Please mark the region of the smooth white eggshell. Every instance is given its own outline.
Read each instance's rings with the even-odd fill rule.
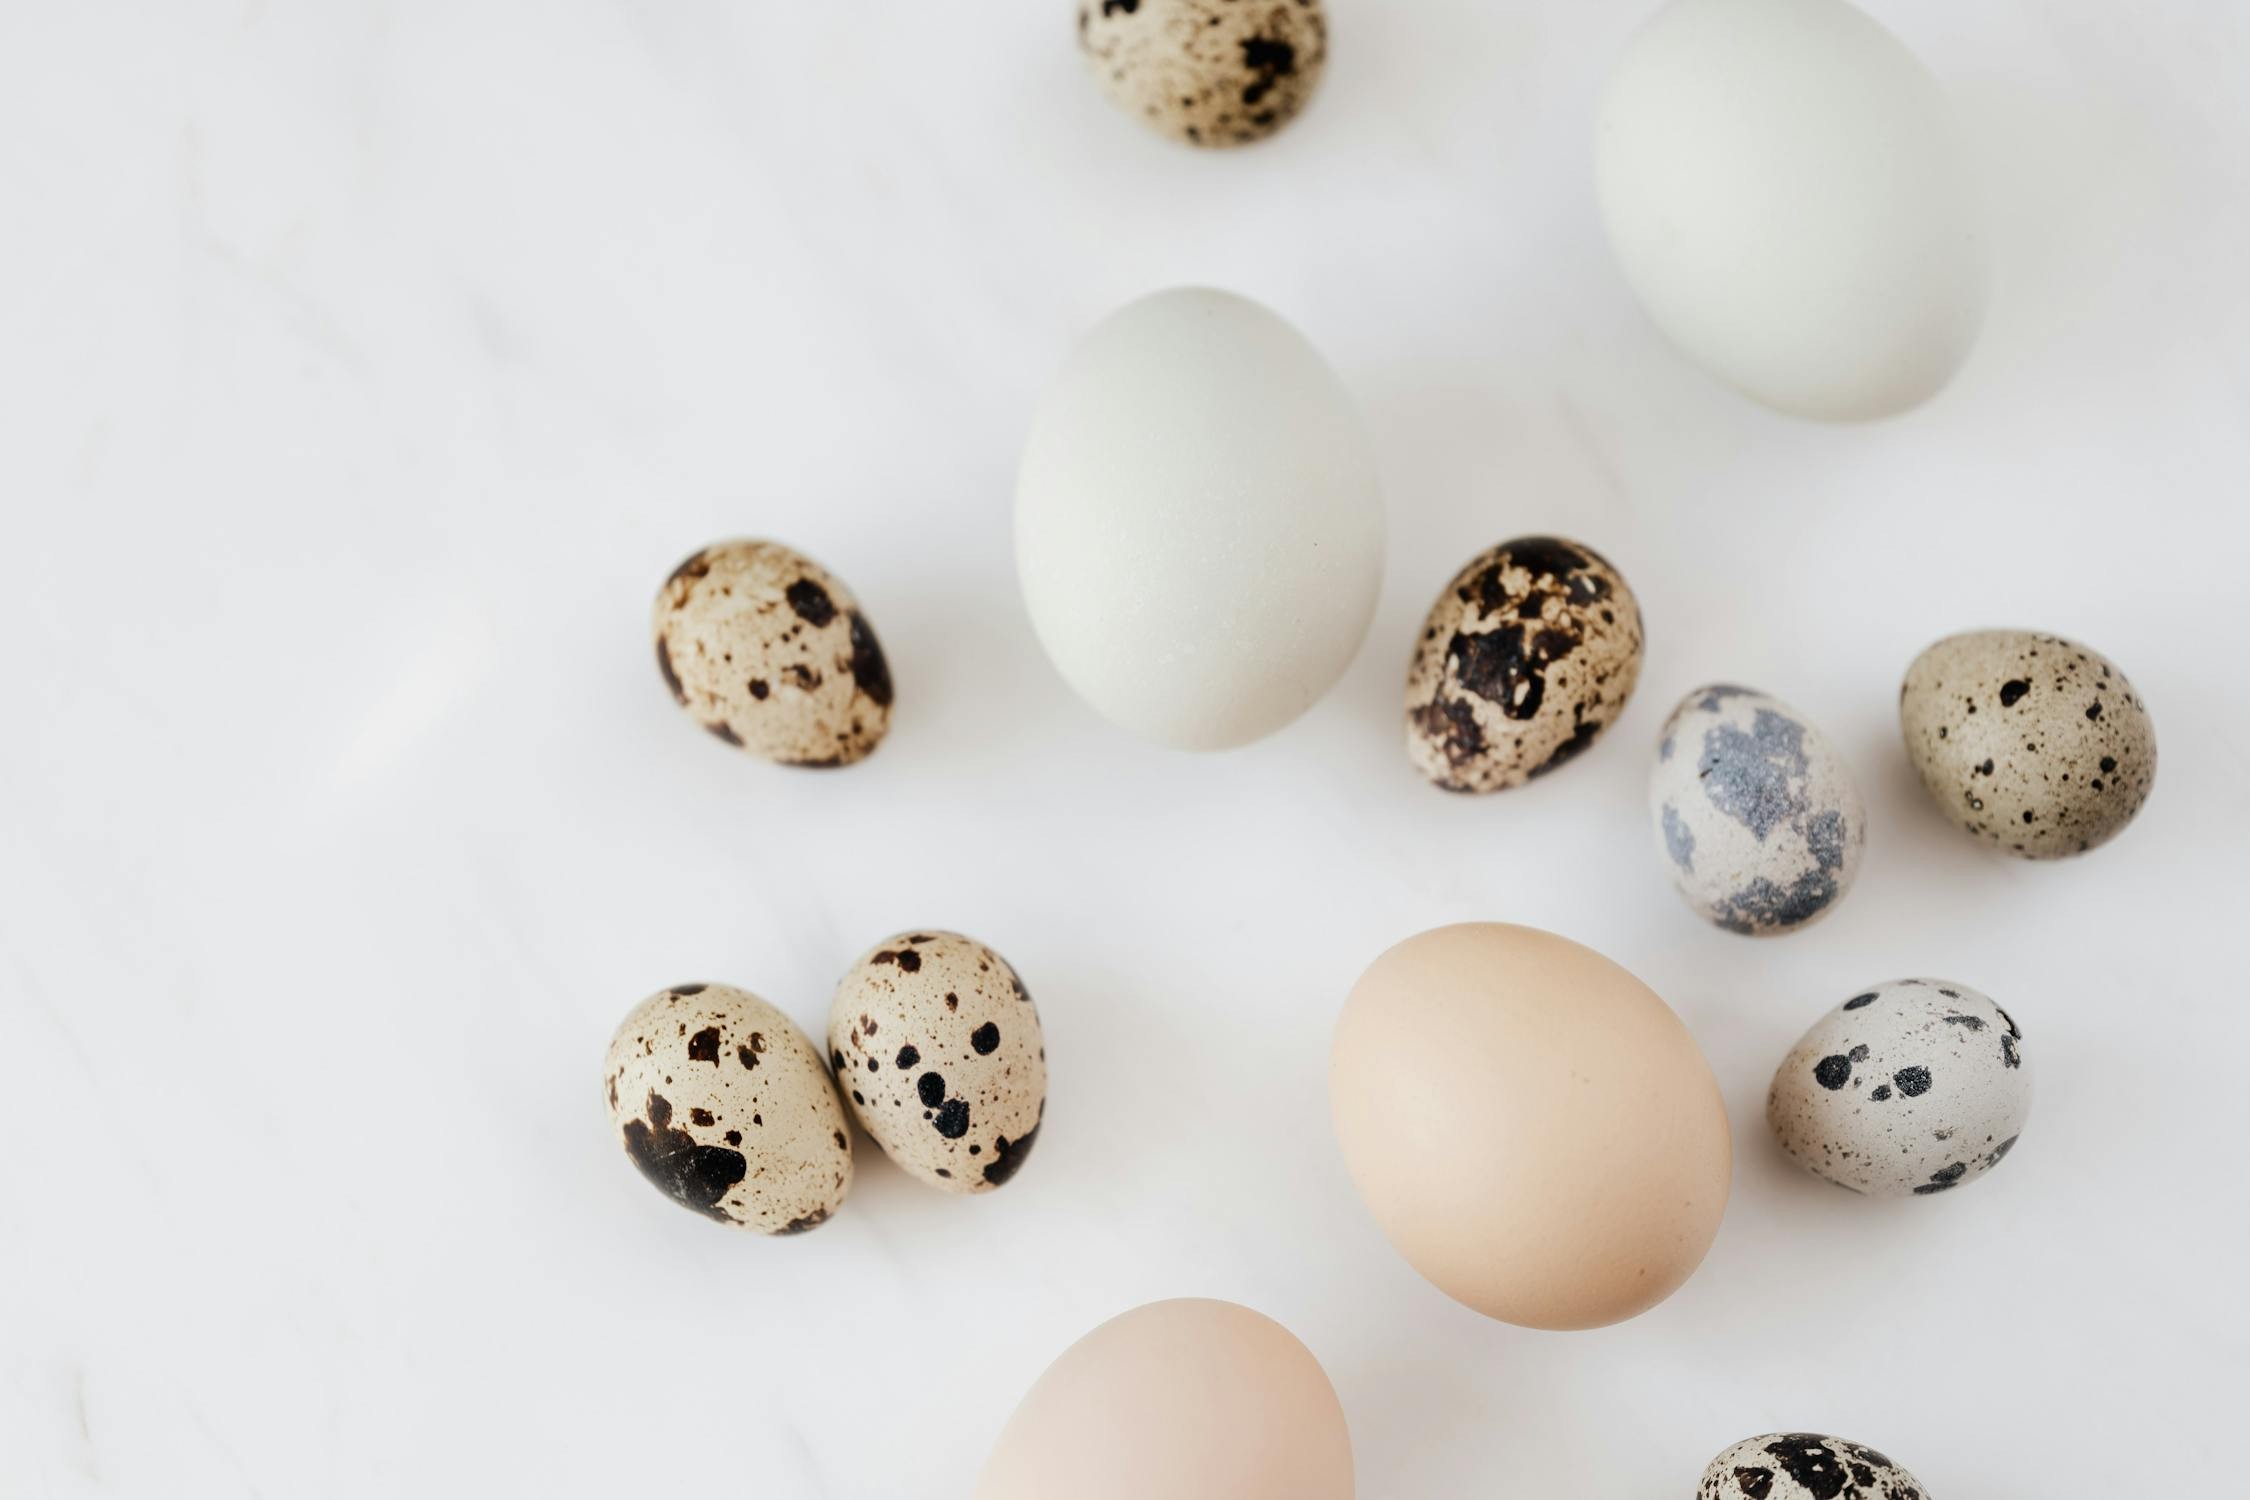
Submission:
[[[1131,303],[1093,330],[1074,353],[1038,411],[1019,471],[1016,511],[1017,567],[1036,635],[1068,683],[1106,718],[1154,742],[1186,749],[1223,749],[1256,740],[1297,718],[1338,679],[1358,649],[1376,606],[1384,555],[1384,517],[1374,457],[1349,395],[1315,350],[1291,325],[1261,305],[1223,291],[1184,288]]]
[[[1987,274],[1965,149],[1943,89],[1906,47],[1871,18],[1840,0],[1674,0],[1645,26],[1613,73],[1599,108],[1596,183],[1610,239],[1628,281],[1663,332],[1698,362],[1759,400],[1794,414],[1841,421],[1881,417],[1916,406],[1946,385],[1969,354],[1985,314]]]

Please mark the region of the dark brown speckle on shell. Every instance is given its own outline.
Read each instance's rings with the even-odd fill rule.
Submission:
[[[1638,680],[1643,651],[1643,626],[1637,602],[1622,576],[1600,553],[1575,542],[1545,536],[1517,538],[1487,551],[1462,568],[1433,605],[1415,645],[1405,689],[1408,758],[1434,783],[1445,790],[1482,793],[1513,787],[1554,770],[1579,755],[1621,714]]]
[[[1230,147],[1263,140],[1299,113],[1317,87],[1327,56],[1327,21],[1322,0],[1078,0],[1078,42],[1101,86],[1119,106],[1170,138],[1203,147]]]

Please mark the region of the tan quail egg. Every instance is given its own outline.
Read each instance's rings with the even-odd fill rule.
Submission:
[[[889,729],[893,684],[882,648],[851,592],[817,564],[776,542],[742,540],[713,544],[679,564],[658,593],[653,621],[657,665],[674,698],[714,736],[767,760],[794,766],[825,768],[853,764],[873,751]]]
[[[980,1194],[1014,1178],[1037,1140],[1046,1102],[1046,1065],[1043,1032],[1036,1006],[1014,969],[995,951],[970,937],[933,929],[906,932],[887,939],[859,959],[837,987],[829,1024],[830,1060],[862,1128],[910,1175],[948,1192]]]
[[[1883,1453],[1861,1444],[1815,1434],[1795,1433],[1758,1436],[1731,1446],[1710,1463],[1697,1489],[1696,1500],[1929,1500],[1928,1488]]]
[[[2096,651],[2058,636],[1992,629],[1949,637],[1928,648],[1912,663],[1902,687],[1900,713],[1908,752],[1929,794],[1955,824],[2004,852],[2032,860],[2082,854],[2115,838],[2140,810],[2151,790],[2156,768],[2156,742],[2149,713],[2123,672]]]
[[[1437,786],[1451,791],[1486,792],[1514,787],[1563,765],[1584,751],[1621,714],[1639,677],[1645,640],[1638,603],[1624,579],[1600,554],[1575,542],[1541,536],[1508,541],[1476,557],[1453,578],[1429,612],[1410,664],[1405,693],[1408,758]]]
[[[610,1119],[629,1158],[650,1182],[681,1205],[712,1219],[767,1234],[793,1234],[817,1227],[844,1201],[853,1175],[848,1125],[825,1064],[810,1042],[786,1015],[754,994],[720,984],[684,984],[657,993],[633,1008],[615,1033],[605,1060],[605,1087]]]
[[[1327,54],[1327,22],[1322,0],[1078,0],[1078,40],[1100,84],[1113,101],[1163,135],[1198,146],[1221,147],[1255,142],[1279,130],[1305,106],[1320,80]]]

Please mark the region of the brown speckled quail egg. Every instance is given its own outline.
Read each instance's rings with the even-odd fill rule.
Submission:
[[[713,545],[686,559],[669,577],[657,597],[653,620],[657,664],[675,699],[713,735],[764,759],[788,765],[825,768],[853,764],[873,751],[888,729],[893,697],[892,681],[882,649],[852,594],[818,565],[783,545],[741,539]]]
[[[891,936],[859,959],[840,983],[832,1004],[829,1032],[830,1060],[862,1128],[910,1175],[948,1192],[977,1193],[1000,1187],[1014,1176],[1034,1147],[1046,1102],[1044,1031],[1029,993],[1010,965],[990,947],[957,933],[929,930]]]
[[[1120,106],[1165,136],[1199,146],[1224,147],[1257,141],[1277,131],[1303,108],[1319,82],[1327,54],[1327,21],[1321,0],[1078,0],[1079,43],[1104,91]]]
[[[628,1156],[649,1181],[680,1204],[715,1220],[767,1234],[795,1234],[820,1225],[843,1202],[852,1179],[849,1129],[826,1066],[808,1039],[785,1014],[755,995],[721,984],[686,984],[654,994],[627,1014],[604,1059],[608,1113]]]
[[[1730,1446],[1709,1464],[1696,1492],[1697,1500],[1930,1500],[1927,1488],[1887,1456],[1862,1444],[1814,1434],[1794,1433],[1758,1436]]]
[[[1526,537],[1498,545],[1473,560],[1454,577],[1430,611],[1410,662],[1405,698],[1408,758],[1437,786],[1456,792],[1489,792],[1516,786],[1565,764],[1586,749],[1622,712],[1637,681],[1643,657],[1643,627],[1636,599],[1617,570],[1589,547],[1551,537]]]
[[[1911,665],[1902,688],[1900,712],[1908,753],[1932,798],[1955,824],[2007,853],[2030,859],[2056,859],[2088,851],[2116,837],[2139,811],[2153,786],[2157,747],[2150,715],[2122,671],[2096,651],[2057,636],[1993,629],[1953,636],[1928,647]]]
[[[1831,1010],[1807,1032],[1778,1068],[1768,1097],[1768,1121],[1784,1150],[1804,1168],[1825,1180],[1871,1197],[1933,1196],[1979,1178],[2011,1153],[2028,1119],[2032,1098],[2031,1073],[2021,1031],[2009,1013],[1982,993],[1951,980],[1909,979],[1870,986]]]

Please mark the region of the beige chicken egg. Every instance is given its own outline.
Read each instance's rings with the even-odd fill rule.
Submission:
[[[657,665],[675,700],[717,738],[767,760],[799,767],[830,768],[851,764],[871,753],[887,733],[893,700],[893,683],[882,648],[853,595],[823,568],[788,548],[768,541],[742,540],[713,544],[680,563],[658,593],[653,621]]]
[[[1078,0],[1078,42],[1102,88],[1118,106],[1169,138],[1206,148],[1254,143],[1275,132],[1302,110],[1319,83],[1327,55],[1327,20],[1322,0]]]
[[[1181,1299],[1139,1307],[1096,1328],[1057,1358],[1021,1402],[998,1439],[973,1494],[979,1500],[1352,1500],[1354,1481],[1350,1434],[1336,1392],[1315,1356],[1283,1326],[1251,1309],[1219,1300]]]
[[[649,997],[626,1016],[610,1043],[604,1065],[608,1116],[628,1157],[650,1183],[681,1205],[710,1219],[771,1235],[795,1234],[819,1226],[840,1206],[852,1182],[852,1154],[845,1114],[818,1051],[786,1015],[758,996],[721,984],[678,985]]]
[[[993,949],[959,933],[919,929],[888,938],[860,958],[837,987],[829,1023],[830,1061],[860,1125],[907,1173],[941,1190],[964,1194],[988,1192],[1009,1182],[1027,1160],[1038,1138],[1046,1101],[1047,1072],[1043,1029],[1032,997],[1012,966]]]
[[[1381,955],[1353,987],[1335,1031],[1330,1072],[1333,1119],[1352,1182],[1395,1249],[1440,1291],[1492,1318],[1535,1329],[1586,1329],[1623,1321],[1656,1305],[1689,1279],[1715,1238],[1729,1193],[1732,1157],[1728,1121],[1715,1079],[1693,1037],[1662,1000],[1630,973],[1596,952],[1550,933],[1484,922],[1445,927],[1409,939]]]

